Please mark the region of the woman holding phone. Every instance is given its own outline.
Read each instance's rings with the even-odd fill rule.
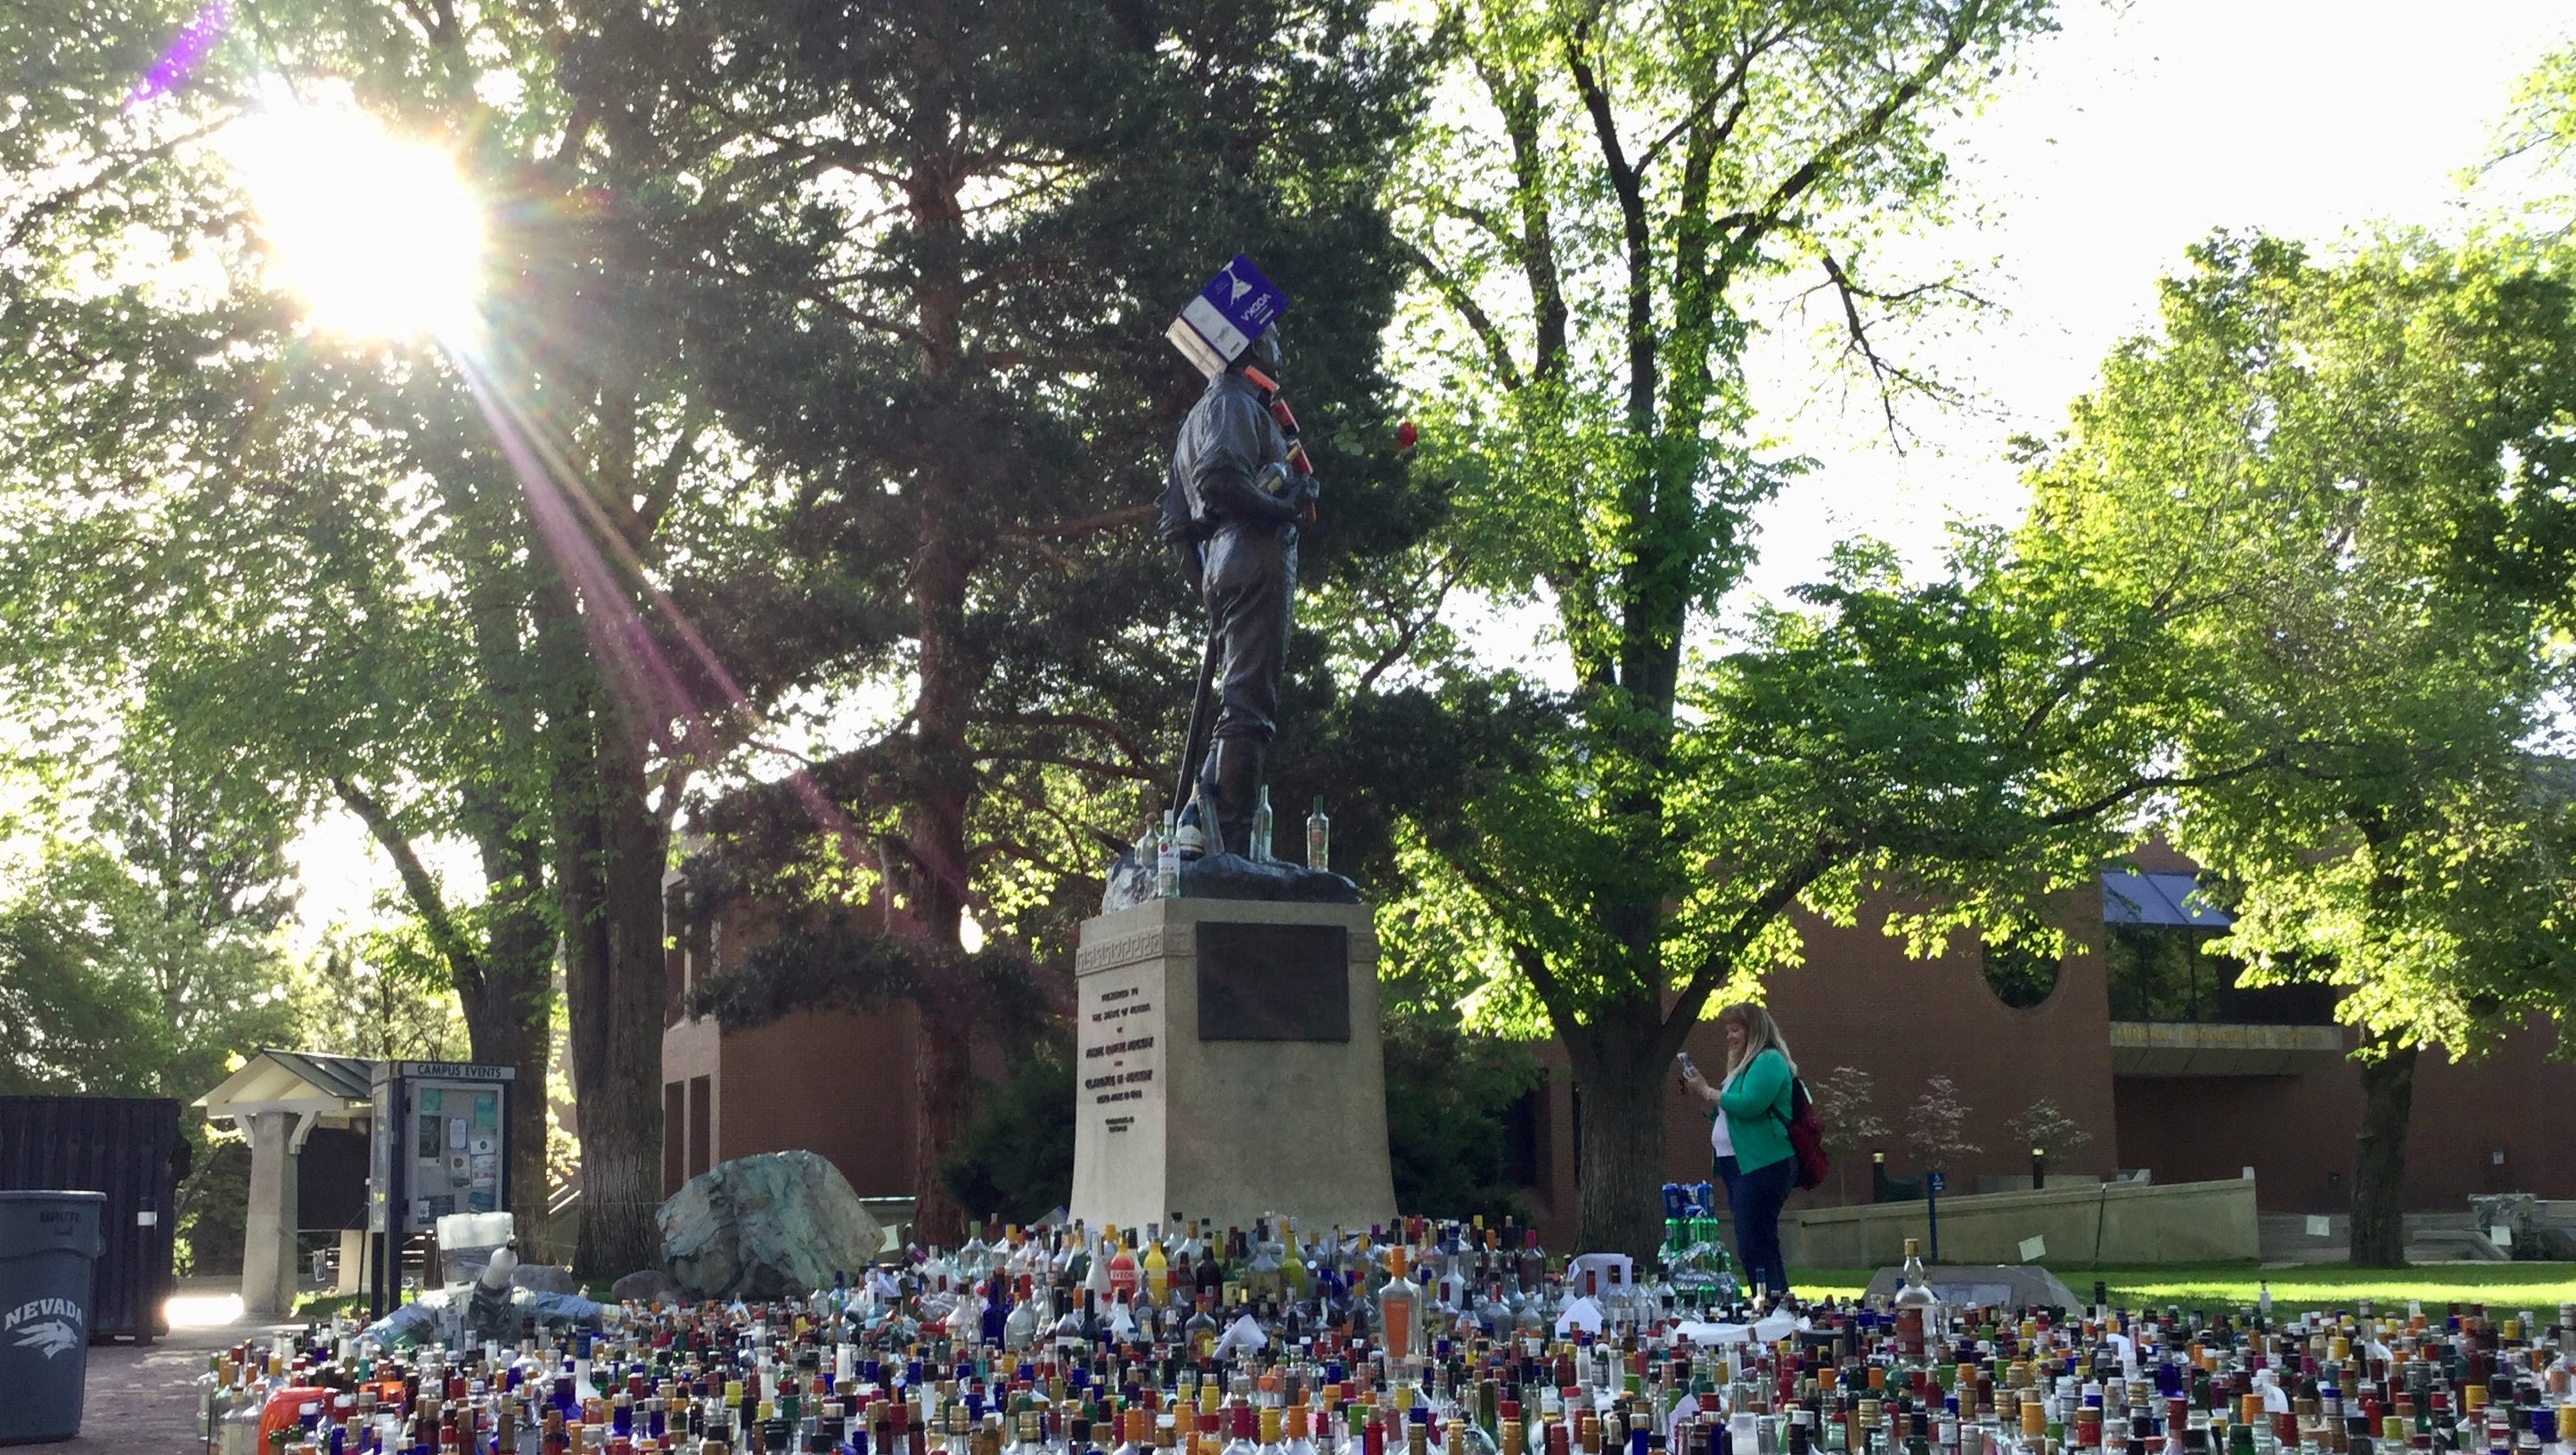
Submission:
[[[1720,1085],[1711,1085],[1684,1054],[1679,1059],[1682,1084],[1710,1109],[1715,1178],[1726,1188],[1736,1237],[1736,1252],[1748,1285],[1784,1299],[1791,1292],[1778,1235],[1778,1219],[1795,1179],[1797,1164],[1787,1132],[1795,1067],[1784,1038],[1768,1012],[1758,1005],[1739,1003],[1723,1009],[1717,1018],[1726,1038],[1728,1064]]]

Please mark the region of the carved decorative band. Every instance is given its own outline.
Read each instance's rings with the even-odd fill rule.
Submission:
[[[1080,947],[1077,953],[1077,976],[1157,958],[1185,957],[1194,953],[1194,926],[1160,927]]]

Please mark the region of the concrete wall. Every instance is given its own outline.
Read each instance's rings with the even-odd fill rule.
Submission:
[[[2136,1264],[2253,1260],[2261,1247],[2255,1182],[2242,1178],[2170,1185],[2109,1184],[1941,1198],[1939,1207],[1941,1260],[1948,1263],[2018,1263],[2024,1238],[2043,1237],[2047,1249],[2038,1261],[2065,1264]],[[1906,1237],[1921,1239],[1928,1260],[1929,1242],[1925,1204],[1911,1203],[1809,1209],[1784,1216],[1782,1233],[1787,1260],[1796,1267],[1869,1268],[1897,1262]]]

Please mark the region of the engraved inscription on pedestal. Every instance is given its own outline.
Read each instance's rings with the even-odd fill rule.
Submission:
[[[1374,936],[1365,906],[1161,898],[1086,922],[1077,959],[1076,1155],[1070,1212],[1091,1225],[1140,1225],[1178,1213],[1243,1227],[1267,1213],[1287,1213],[1318,1226],[1369,1226],[1395,1214],[1387,1155]]]
[[[1163,979],[1159,960],[1133,960],[1114,968],[1084,976],[1080,985],[1077,1084],[1079,1121],[1102,1135],[1104,1154],[1122,1175],[1159,1184],[1165,1116],[1159,987]]]
[[[1349,1041],[1351,1033],[1348,971],[1350,962],[1348,932],[1341,925],[1225,922],[1210,920],[1197,925],[1198,1034],[1201,1041]]]

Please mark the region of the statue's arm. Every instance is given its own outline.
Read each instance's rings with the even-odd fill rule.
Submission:
[[[1278,460],[1270,448],[1273,429],[1268,416],[1248,399],[1234,399],[1205,421],[1207,432],[1193,460],[1192,492],[1214,518],[1291,524],[1304,516],[1305,498],[1293,487],[1274,495],[1260,486],[1261,477]]]

